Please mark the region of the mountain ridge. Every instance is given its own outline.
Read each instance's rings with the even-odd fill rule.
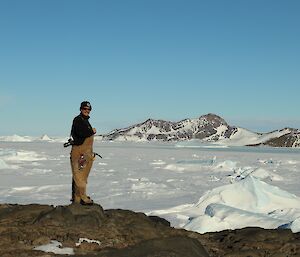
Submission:
[[[264,133],[253,132],[247,129],[230,125],[221,117],[213,113],[209,113],[196,118],[187,118],[176,122],[150,118],[143,122],[132,125],[128,127],[114,130],[106,134],[100,135],[103,140],[116,141],[181,141],[197,139],[203,142],[208,142],[232,145],[249,146],[256,146],[263,145],[277,147],[300,147],[300,130],[298,129],[286,127],[282,129]]]

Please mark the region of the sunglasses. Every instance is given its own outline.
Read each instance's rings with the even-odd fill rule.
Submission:
[[[89,108],[81,108],[84,110],[91,111],[91,109]]]

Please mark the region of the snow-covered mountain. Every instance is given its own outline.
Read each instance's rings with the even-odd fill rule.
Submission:
[[[282,131],[288,131],[288,133],[285,133],[279,137],[273,138],[263,143],[265,145],[267,145],[277,147],[300,147],[300,130],[298,129],[287,128]]]
[[[149,119],[144,122],[122,129],[117,129],[103,136],[103,139],[110,140],[127,141],[125,140],[134,141],[150,141],[154,140],[163,141],[171,141],[195,139],[204,139],[208,141],[215,141],[222,139],[228,138],[235,133],[237,128],[229,126],[223,118],[213,114],[207,114],[195,119],[187,119],[177,122]]]
[[[210,113],[194,119],[185,119],[177,122],[149,119],[142,123],[136,124],[126,128],[114,130],[107,134],[100,136],[104,140],[129,141],[180,141],[196,139],[207,142],[211,142],[229,145],[267,145],[281,147],[295,147],[300,146],[300,130],[288,128],[267,133],[260,133],[252,132],[246,129],[234,126],[230,126],[225,120],[217,115]]]
[[[47,134],[43,134],[45,135],[41,136],[40,140],[45,141],[52,141],[52,140]]]
[[[237,132],[228,139],[220,141],[219,143],[227,145],[244,146],[244,145],[249,146],[255,146],[264,145],[276,147],[300,147],[300,131],[296,129],[288,128],[281,129],[266,133],[260,133],[252,132],[248,130],[241,128],[237,128]]]

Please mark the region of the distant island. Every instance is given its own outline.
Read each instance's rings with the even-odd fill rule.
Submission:
[[[217,115],[209,113],[194,119],[186,119],[176,122],[161,120],[149,119],[143,122],[121,129],[116,129],[106,134],[99,135],[102,140],[123,141],[134,141],[138,142],[143,141],[172,141],[195,140],[199,140],[203,142],[207,142],[235,146],[258,146],[262,145],[276,147],[300,147],[300,130],[293,128],[285,128],[265,133],[258,133],[239,127],[229,125],[224,119]]]

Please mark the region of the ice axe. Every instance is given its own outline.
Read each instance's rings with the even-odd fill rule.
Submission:
[[[95,152],[94,153],[94,157],[96,156],[100,156],[98,157],[103,158],[101,155]]]

